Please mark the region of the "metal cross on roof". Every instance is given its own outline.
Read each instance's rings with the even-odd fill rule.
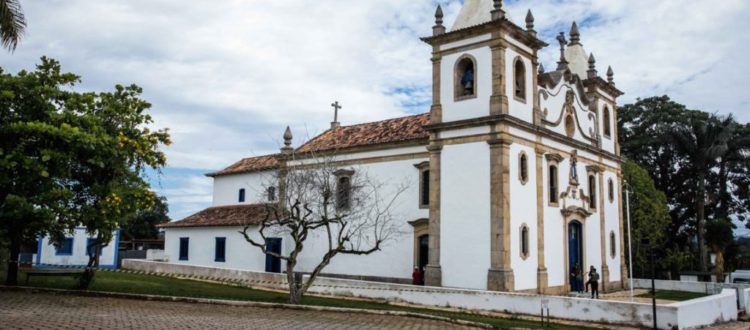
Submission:
[[[330,105],[333,107],[334,107],[335,111],[334,116],[334,122],[337,122],[338,110],[342,108],[338,101],[336,101]]]

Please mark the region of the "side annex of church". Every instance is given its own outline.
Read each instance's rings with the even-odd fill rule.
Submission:
[[[615,87],[612,70],[608,68],[605,79],[599,75],[593,54],[585,53],[577,26],[573,23],[567,39],[563,33],[557,36],[561,56],[554,70],[545,71],[538,62],[538,51],[549,44],[537,38],[532,14],[528,11],[523,29],[511,21],[501,1],[466,0],[450,32],[443,24],[443,13],[438,6],[433,35],[421,39],[432,47],[432,104],[429,113],[341,127],[335,120],[330,129],[295,148],[284,149],[278,154],[245,158],[220,171],[208,174],[214,181],[213,206],[181,220],[165,224],[165,255],[174,263],[283,273],[284,265],[247,243],[239,232],[245,223],[263,221],[264,205],[278,200],[277,191],[263,183],[281,168],[290,169],[305,164],[305,155],[335,152],[337,165],[366,172],[381,179],[404,178],[407,188],[395,202],[401,235],[371,256],[337,256],[323,272],[328,276],[411,284],[414,266],[424,271],[424,285],[504,291],[562,294],[570,291],[573,269],[594,267],[600,271],[603,292],[626,287],[623,232],[621,159],[617,137],[617,97],[623,94]],[[314,268],[325,247],[313,237],[301,257],[297,270],[305,272]],[[283,253],[291,248],[291,240],[281,236],[271,242],[273,250]],[[284,136],[286,146],[293,144],[290,130]]]

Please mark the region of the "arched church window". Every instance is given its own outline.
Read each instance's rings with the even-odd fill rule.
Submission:
[[[606,105],[603,110],[603,123],[604,127],[603,128],[604,134],[607,138],[611,136],[611,130],[610,113],[609,109]]]
[[[519,155],[519,179],[523,185],[524,184],[528,181],[528,160],[525,152],[521,152]]]
[[[238,198],[238,202],[243,203],[241,202],[245,202],[245,189],[243,188],[241,189],[239,189]]]
[[[276,188],[273,186],[271,186],[267,188],[267,198],[269,202],[272,202],[276,200]]]
[[[549,203],[558,203],[558,179],[557,166],[551,165],[549,168]]]
[[[528,225],[524,224],[521,226],[520,233],[520,254],[522,259],[524,259],[528,258],[529,254],[529,230]]]
[[[526,101],[526,80],[525,66],[522,59],[520,57],[516,57],[514,64],[514,97],[518,100],[524,102]]]
[[[608,181],[608,195],[610,203],[612,203],[614,200],[614,187],[613,180],[610,178]]]
[[[614,259],[616,255],[616,237],[614,232],[613,230],[610,234],[610,257]]]
[[[597,198],[596,193],[596,180],[595,175],[589,175],[588,180],[589,197],[590,201],[589,202],[589,207],[594,210],[597,206],[597,201],[596,203]]]
[[[455,72],[454,76],[455,84],[454,82],[455,99],[458,100],[475,97],[476,95],[476,61],[469,55],[464,55],[459,58],[455,67]]]

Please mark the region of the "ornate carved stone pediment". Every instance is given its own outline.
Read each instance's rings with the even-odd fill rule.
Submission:
[[[563,216],[568,217],[572,215],[574,215],[584,219],[593,214],[584,208],[583,207],[575,206],[569,206],[567,207],[562,209],[561,212]]]

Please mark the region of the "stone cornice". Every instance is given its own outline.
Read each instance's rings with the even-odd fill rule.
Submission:
[[[615,98],[625,94],[613,85],[607,82],[601,77],[594,77],[596,78],[591,78],[583,80],[582,82],[585,87],[590,89],[593,86],[598,88]]]
[[[553,161],[558,163],[562,162],[564,158],[559,154],[555,153],[548,153],[544,155],[547,160],[549,161]]]
[[[481,24],[457,30],[452,31],[439,35],[420,38],[422,41],[433,46],[437,46],[443,44],[461,40],[480,34],[486,34],[494,32],[499,28],[524,44],[533,49],[537,50],[547,46],[547,43],[537,38],[525,30],[506,19],[502,19],[488,22]]]
[[[445,130],[467,128],[501,123],[508,124],[512,127],[523,129],[531,133],[543,136],[567,145],[573,148],[583,150],[614,161],[621,162],[622,158],[615,154],[580,141],[570,139],[569,137],[546,128],[534,125],[507,114],[499,114],[463,120],[434,124],[424,125],[425,129],[432,132],[439,132]]]

